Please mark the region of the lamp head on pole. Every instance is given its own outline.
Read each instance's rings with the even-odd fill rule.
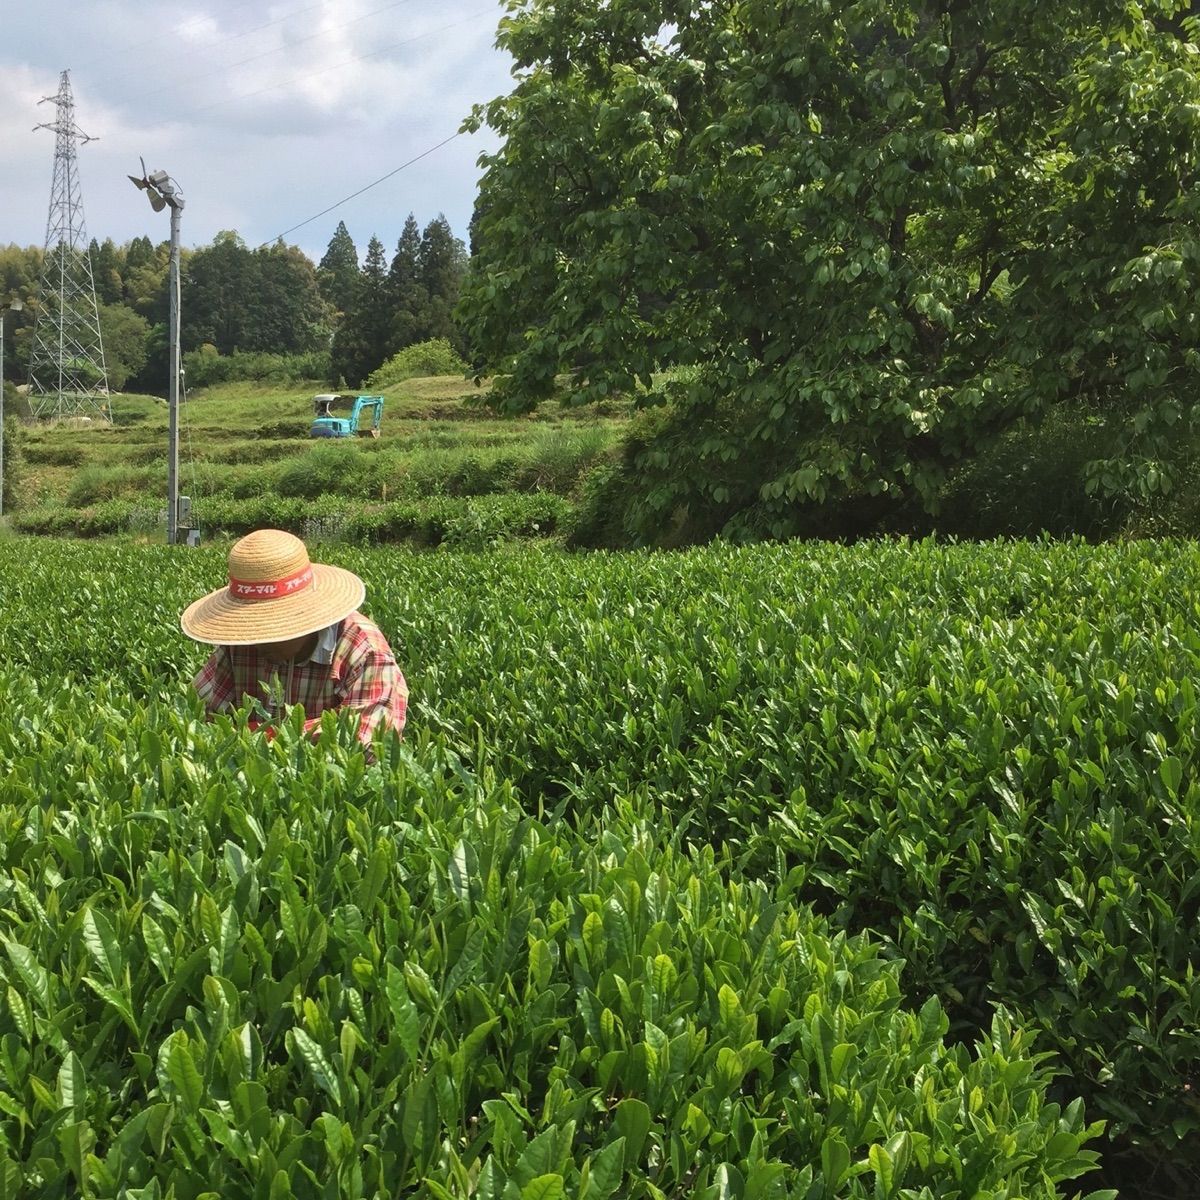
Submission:
[[[169,205],[172,209],[178,211],[183,209],[185,201],[177,186],[166,171],[160,169],[148,175],[142,158],[142,177],[136,177],[131,175],[127,176],[135,186],[147,193],[147,197],[154,211],[161,211]]]

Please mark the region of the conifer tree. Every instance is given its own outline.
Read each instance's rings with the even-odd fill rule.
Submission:
[[[359,266],[357,250],[344,222],[340,221],[318,266],[317,274],[321,295],[339,314],[347,312],[354,298],[359,274]]]
[[[407,346],[424,338],[424,321],[428,298],[421,279],[421,256],[422,242],[420,230],[414,215],[410,212],[405,222],[391,265],[388,278],[388,297],[391,315],[387,355],[391,355]]]
[[[460,349],[462,341],[453,316],[466,266],[466,252],[462,241],[454,236],[447,220],[443,214],[438,214],[425,228],[421,237],[419,278],[427,298],[421,340],[443,337]]]
[[[387,352],[391,310],[388,304],[388,272],[383,244],[374,234],[369,243],[362,270],[357,279],[354,297],[335,333],[331,355],[334,375],[345,379],[350,386],[357,386],[384,361]]]

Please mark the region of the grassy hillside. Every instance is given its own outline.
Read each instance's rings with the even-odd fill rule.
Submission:
[[[626,417],[620,406],[569,408],[553,405],[527,417],[498,419],[481,404],[486,392],[457,376],[408,380],[388,391],[380,439],[316,441],[308,437],[317,382],[285,389],[240,382],[191,393],[181,411],[181,490],[192,497],[203,528],[237,531],[244,525],[318,520],[334,523],[378,518],[374,531],[358,529],[369,540],[391,540],[391,534],[441,542],[448,520],[463,520],[474,529],[478,512],[493,512],[503,496],[506,516],[549,533],[565,510],[583,475],[610,450]],[[128,395],[113,398],[114,424],[73,420],[24,430],[25,465],[16,527],[27,532],[153,532],[163,520],[166,465],[167,407],[159,398]],[[383,510],[407,505],[398,524]],[[437,510],[432,525],[411,518]]]
[[[621,469],[600,471],[586,490],[581,482],[598,465],[618,458],[617,442],[627,431],[644,429],[653,421],[631,422],[629,402],[568,408],[553,402],[528,416],[499,418],[483,405],[486,392],[457,375],[406,380],[388,389],[381,439],[310,440],[311,399],[324,385],[223,384],[191,393],[181,417],[181,488],[193,498],[202,530],[235,533],[266,524],[365,542],[402,541],[483,545],[506,537],[557,534],[569,517],[578,544],[624,546],[635,537],[627,515],[645,501],[646,481]],[[1194,536],[1200,527],[1196,440],[1181,439],[1175,459],[1179,480],[1173,490],[1150,497],[1113,499],[1087,490],[1087,463],[1121,453],[1121,448],[1092,413],[1057,412],[1041,423],[1012,429],[979,458],[949,473],[937,514],[928,514],[914,501],[853,497],[842,504],[798,506],[797,530],[810,536],[852,539],[869,534],[950,535],[964,538],[1007,536]],[[117,396],[114,426],[79,421],[23,428],[25,460],[14,527],[21,533],[128,534],[158,537],[165,520],[166,404],[153,396]],[[717,528],[675,513],[659,532],[659,542],[706,540]],[[758,531],[751,511],[727,537],[753,537]]]

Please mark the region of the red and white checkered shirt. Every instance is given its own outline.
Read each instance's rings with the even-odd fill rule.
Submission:
[[[307,728],[315,727],[325,709],[352,709],[360,714],[359,738],[368,748],[375,732],[389,727],[402,734],[406,719],[408,687],[385,638],[376,625],[357,612],[321,631],[311,656],[303,662],[274,662],[256,646],[219,646],[196,677],[193,683],[210,714],[238,707],[247,696],[261,708],[259,716],[269,721],[281,718],[289,706],[303,705]]]

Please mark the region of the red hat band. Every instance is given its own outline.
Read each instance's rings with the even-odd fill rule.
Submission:
[[[255,582],[239,580],[230,575],[229,580],[229,592],[233,599],[244,601],[259,601],[280,599],[293,595],[310,587],[314,580],[314,572],[311,563],[298,571],[281,579]]]

